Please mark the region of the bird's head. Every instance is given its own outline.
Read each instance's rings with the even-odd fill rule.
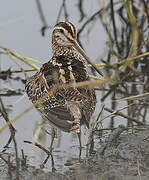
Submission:
[[[59,22],[59,23],[55,25],[52,36],[52,42],[53,46],[55,43],[59,46],[68,47],[72,46],[73,41],[76,41],[77,36],[76,29],[72,23],[68,22]]]
[[[67,48],[67,53],[70,53],[70,48],[72,53],[73,50],[75,55],[78,54],[82,55],[81,59],[80,60],[84,62],[84,59],[93,66],[100,75],[102,75],[102,74],[98,69],[95,64],[88,56],[83,49],[82,49],[77,41],[77,34],[76,29],[72,23],[68,22],[59,22],[59,23],[55,25],[52,36],[52,46],[54,54],[57,53],[58,55],[63,53],[65,52],[66,54],[66,50]]]

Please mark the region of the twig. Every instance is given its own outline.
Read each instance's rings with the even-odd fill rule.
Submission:
[[[66,0],[63,0],[64,15],[66,21],[68,21],[68,17],[69,17],[66,6]]]
[[[147,15],[147,13],[143,11],[141,7],[135,3],[133,3],[133,6],[146,17]],[[143,0],[143,1],[144,1],[145,0]]]
[[[7,52],[8,55],[10,55],[10,54],[15,57],[22,61],[26,64],[27,64],[38,71],[39,71],[39,68],[35,65],[28,62],[28,58],[26,57],[21,56],[15,52],[10,50],[10,49],[7,48],[1,45],[0,44],[0,48],[4,50],[6,52]],[[31,59],[31,58],[30,57],[30,59]]]
[[[148,4],[146,3],[149,3],[144,1],[146,0],[142,0],[143,2],[144,7],[147,17],[149,23],[149,18],[148,5],[147,7]]]
[[[27,69],[23,69],[23,72],[27,72],[36,71],[34,68],[31,68]],[[14,73],[22,73],[22,70],[12,70],[9,72]],[[94,79],[99,80],[100,78],[96,76],[89,74],[89,77]]]
[[[54,162],[52,153],[39,144],[35,142],[25,141],[23,142],[26,143],[31,144],[35,146],[36,146],[42,150],[48,155],[46,159],[44,161],[40,166],[43,170],[45,164],[46,164],[50,156],[51,156],[52,164],[52,169],[54,166]]]
[[[8,54],[13,61],[13,62],[21,69],[19,70],[23,72],[25,77],[27,77],[27,76],[20,64],[18,63],[14,57],[15,56],[12,56],[9,52]]]
[[[127,12],[128,18],[131,26],[132,38],[132,42],[129,53],[128,58],[130,58],[137,55],[138,51],[139,35],[139,30],[137,24],[136,17],[134,15],[130,5],[130,1],[125,2],[124,0],[123,1],[123,3],[125,8]],[[127,60],[127,61],[121,69],[123,69],[123,72],[127,66],[128,67],[134,71],[135,72],[137,72],[137,70],[131,65],[129,60]]]
[[[149,94],[149,92],[145,92],[147,93],[144,93],[132,96],[122,98],[118,99],[114,99],[113,101],[121,101],[128,100],[137,99],[141,97],[148,96]]]
[[[90,17],[82,26],[78,31],[78,35],[77,33],[78,38],[78,40],[81,33],[84,29],[88,23],[89,23],[98,15],[103,11],[103,8],[99,10]]]
[[[24,141],[24,143],[26,143],[31,144],[36,146],[42,150],[46,153],[48,154],[46,155],[50,155],[48,156],[52,155],[50,151],[49,151],[39,144],[35,142],[36,143],[32,143],[31,141]]]
[[[33,68],[29,68],[27,69],[23,69],[24,73],[25,72],[37,71]],[[12,70],[9,72],[14,73],[22,73],[22,70]]]
[[[11,165],[11,161],[10,160],[11,156],[12,155],[8,154],[8,168],[9,180],[12,180]]]
[[[139,30],[138,28],[136,19],[134,15],[133,16],[132,8],[131,10],[129,3],[128,6],[128,11],[127,11],[131,26],[132,34],[132,43],[130,51],[129,56],[136,56],[138,51],[139,34]]]
[[[59,11],[58,14],[56,21],[56,23],[58,23],[61,16],[62,10],[64,9],[65,20],[68,20],[68,15],[66,7],[66,1],[64,0],[62,0],[62,3]]]
[[[111,3],[110,2],[111,6],[111,13],[113,26],[114,34],[116,44],[119,54],[120,52],[120,47],[119,46],[117,36],[118,38],[117,34],[117,30],[115,22],[115,17],[113,4],[113,0],[110,1]]]
[[[9,122],[8,115],[6,111],[3,103],[1,97],[0,98],[0,112],[7,123]],[[8,143],[3,147],[6,148],[7,148],[11,142],[15,135],[15,131],[16,131],[12,124],[10,123],[9,127],[11,134],[10,139],[9,137]]]
[[[33,67],[33,68],[26,70],[27,69],[23,69],[24,71],[24,72],[36,70],[39,70],[40,68],[36,66],[35,65],[28,62],[29,61],[33,61],[31,62],[37,63],[42,65],[43,63],[38,60],[32,58],[20,56],[20,55],[12,51],[7,48],[4,48],[6,47],[0,45],[0,49],[1,48],[5,50],[5,52],[0,52],[6,54],[10,55],[9,54],[10,51],[11,53],[11,54],[21,60],[25,63],[32,67]],[[108,64],[96,64],[96,66],[101,67],[105,67],[109,66],[109,65],[115,69],[115,66],[118,65],[123,65],[134,60],[140,59],[144,57],[149,56],[149,52],[147,52],[136,56],[130,57],[127,58],[120,61],[116,63]],[[13,70],[10,72],[21,72],[23,71],[17,70]],[[90,64],[88,64],[88,67],[92,67],[92,65]]]
[[[0,157],[11,169],[15,169],[15,166],[10,162],[5,159],[1,154],[0,152]],[[8,154],[8,159],[10,155],[11,154]]]
[[[13,124],[9,123],[9,127],[11,134],[11,139],[13,140],[15,152],[16,160],[15,158],[16,162],[16,180],[17,180],[21,179],[19,177],[19,162],[18,153],[17,144],[15,138],[15,128],[11,125]],[[0,111],[3,117],[7,123],[11,121],[8,119],[8,115],[6,111],[1,98],[0,99],[0,107],[1,105]]]
[[[87,157],[88,155],[88,150],[90,154],[93,152],[94,146],[94,137],[95,129],[98,127],[94,126],[94,123],[91,125],[91,127],[88,138],[86,146],[87,146],[86,153],[87,151],[86,155],[87,153]],[[104,105],[103,105],[100,112],[99,113],[96,121],[95,122],[96,123],[101,115],[104,109]],[[90,149],[89,147],[90,144]]]
[[[83,10],[83,5],[84,1],[80,0],[79,0],[78,7],[78,8],[80,12],[80,18],[79,22],[80,22],[84,19],[85,15],[84,11]]]
[[[22,156],[21,163],[22,167],[26,167],[27,165],[26,164],[27,160],[27,156],[23,154],[25,153],[24,152],[22,148],[21,150]]]
[[[69,83],[71,84],[58,85],[53,88],[46,94],[35,103],[30,106],[24,110],[24,111],[17,115],[12,119],[2,126],[0,128],[0,132],[3,132],[1,131],[10,125],[10,124],[14,122],[21,117],[26,113],[31,110],[31,109],[39,104],[52,93],[56,92],[58,89],[69,88],[74,87],[74,83]],[[89,85],[91,86],[96,86],[94,85],[102,86],[106,81],[107,83],[108,79],[105,80],[103,79],[100,80],[88,81],[79,82],[75,84],[75,87],[80,87]]]
[[[139,121],[133,118],[126,115],[121,112],[118,111],[120,110],[116,110],[116,111],[105,107],[104,109],[109,112],[114,113],[116,115],[122,116],[123,117],[131,121],[133,121],[138,124],[141,125],[145,125],[145,123]],[[131,103],[131,105],[132,105],[132,104]]]
[[[41,20],[43,24],[43,27],[41,29],[42,36],[44,36],[45,32],[46,29],[50,27],[48,25],[46,19],[44,15],[40,1],[41,0],[36,0],[37,7],[40,17]]]
[[[50,156],[51,155],[47,155],[47,157],[40,166],[41,169],[43,169],[45,164],[46,164]]]
[[[0,128],[0,132],[8,126],[13,122],[20,118],[21,117],[26,113],[32,109],[32,108],[40,103],[47,97],[52,93],[56,92],[58,89],[69,88],[74,87],[74,83],[69,83],[71,84],[58,85],[53,88],[46,94],[35,103],[24,110],[24,111],[17,115],[6,124],[5,124],[1,127]],[[113,79],[110,79],[106,78],[108,79],[103,79],[91,81],[87,81],[79,82],[75,84],[75,87],[81,87],[90,85],[91,87],[96,86],[97,86],[97,85],[101,87],[108,82],[110,82],[108,81]],[[145,95],[148,95],[149,93],[148,91],[147,93],[145,93],[140,95],[134,96],[137,97],[141,97]],[[128,97],[129,98],[125,98],[122,100],[126,100],[130,98]],[[105,118],[107,118],[106,116]]]
[[[110,117],[114,115],[114,114],[127,108],[130,106],[134,105],[136,103],[132,103],[128,105],[121,108],[121,109],[110,112],[112,113],[108,115],[101,119],[97,120],[94,124],[94,128],[105,119]],[[143,124],[142,121],[141,123]]]
[[[142,128],[136,127],[132,126],[134,127],[130,126],[129,128],[129,126],[125,129],[129,130],[133,130],[142,131],[149,131],[149,128],[145,128],[141,127]],[[99,131],[112,131],[116,129],[117,128],[103,128],[102,129],[98,129],[94,130],[98,132]],[[149,137],[148,135],[147,137]]]
[[[140,165],[138,158],[137,160],[137,170],[139,178],[141,180]]]

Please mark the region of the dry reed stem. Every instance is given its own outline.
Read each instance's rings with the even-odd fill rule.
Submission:
[[[130,57],[127,58],[120,61],[119,62],[110,64],[111,68],[113,66],[114,67],[118,65],[122,65],[128,62],[126,61],[129,61],[130,62],[144,57],[149,56],[149,52],[147,52],[136,56]],[[23,68],[24,72],[35,71],[37,70],[34,68],[30,68],[28,69],[24,69]],[[96,64],[96,66],[101,67],[106,67],[109,65],[105,64]],[[23,71],[20,70],[11,70],[12,73],[19,73]],[[34,63],[34,61],[38,61],[38,62],[35,62],[42,65],[43,63],[38,60],[33,59],[32,59]],[[90,64],[88,64],[88,67],[92,67],[92,65]],[[28,57],[27,58],[26,56],[27,60],[29,60]],[[9,53],[4,53],[7,54]],[[38,63],[39,61],[40,63]]]
[[[145,92],[147,93],[144,93],[136,95],[123,98],[111,100],[114,101],[120,101],[129,100],[136,99],[137,97],[137,99],[141,97],[149,95],[149,92]]]
[[[136,56],[138,51],[139,35],[139,30],[137,24],[136,18],[133,13],[130,3],[130,1],[125,2],[124,0],[123,1],[123,3],[125,8],[127,12],[128,18],[130,23],[132,35],[132,42],[131,47],[129,53],[129,55],[127,59],[127,62],[125,63],[123,68],[126,69],[124,68],[129,67],[132,71],[137,72],[136,68],[130,64],[130,61],[131,57],[132,57]],[[128,59],[129,57],[130,59]]]
[[[15,52],[10,50],[7,48],[1,45],[0,44],[0,48],[4,50],[9,56],[11,55],[17,58],[22,61],[26,64],[30,66],[38,71],[41,69],[35,65],[28,62],[28,58],[21,56]],[[30,59],[31,59],[31,58],[30,57]]]
[[[10,124],[14,122],[21,117],[26,113],[31,110],[31,109],[39,104],[52,93],[58,90],[59,89],[67,88],[71,88],[74,87],[74,83],[69,83],[71,84],[57,85],[53,88],[45,95],[41,98],[35,103],[30,106],[24,110],[24,111],[17,115],[12,119],[1,127],[0,128],[0,132],[10,125]],[[95,86],[97,85],[101,87],[108,81],[110,80],[106,79],[108,80],[103,79],[103,80],[102,79],[98,80],[90,81],[79,82],[75,84],[76,89],[77,87],[88,86],[88,85],[91,86]]]
[[[135,104],[133,103],[132,103],[128,105],[123,107],[118,110],[113,111],[113,112],[106,116],[101,119],[98,120],[94,123],[93,128],[94,129],[96,129],[97,125],[103,121],[105,119],[110,117],[123,110]]]

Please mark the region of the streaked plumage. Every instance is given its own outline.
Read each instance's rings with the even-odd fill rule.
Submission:
[[[25,85],[26,91],[29,97],[32,101],[34,103],[50,91],[51,91],[48,97],[43,100],[42,105],[42,115],[54,125],[64,131],[69,132],[73,131],[79,133],[81,124],[85,124],[89,127],[89,121],[95,109],[96,101],[95,91],[87,86],[83,87],[76,88],[75,83],[89,80],[89,76],[86,70],[86,65],[84,57],[78,52],[72,44],[72,41],[76,39],[77,36],[75,27],[69,22],[59,22],[54,28],[52,38],[52,42],[53,56],[50,61],[46,63],[41,67],[40,71],[31,77],[28,78]],[[73,83],[75,85],[70,88],[63,88],[63,84]],[[58,85],[61,85],[61,89],[55,88]]]

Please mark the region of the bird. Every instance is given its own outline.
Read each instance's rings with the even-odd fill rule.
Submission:
[[[87,62],[91,62],[90,58],[89,58],[85,52],[80,46],[77,40],[77,32],[75,26],[70,22],[65,21],[55,24],[52,34],[52,49],[53,55],[51,59],[47,62],[43,64],[39,71],[32,76],[27,78],[25,88],[27,94],[32,103],[36,103],[40,98],[44,99],[40,103],[41,106],[36,106],[39,110],[44,118],[54,127],[66,132],[72,132],[77,133],[80,138],[81,132],[81,125],[84,124],[89,128],[89,124],[91,117],[95,110],[97,99],[96,101],[96,97],[95,90],[90,85],[76,87],[78,86],[75,85],[79,82],[90,81],[89,75],[87,71]],[[92,62],[91,64],[96,68],[95,64]],[[69,88],[65,86],[70,84],[71,85]],[[81,141],[79,137],[80,146],[81,148]],[[49,94],[44,98],[43,97],[47,94]]]

